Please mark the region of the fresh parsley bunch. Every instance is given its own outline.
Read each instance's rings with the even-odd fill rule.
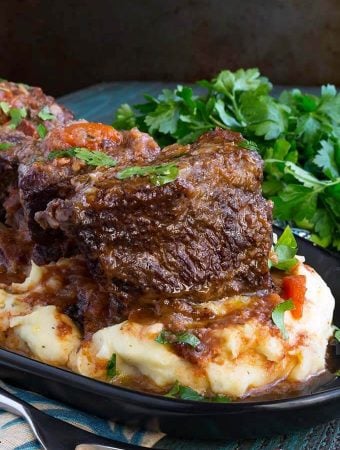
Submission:
[[[309,231],[313,241],[325,247],[332,247],[340,250],[340,95],[332,85],[323,86],[319,96],[307,94],[295,89],[283,92],[278,99],[271,95],[272,84],[266,78],[261,76],[258,69],[240,70],[233,72],[224,69],[214,80],[197,82],[198,89],[194,91],[191,87],[179,86],[173,90],[165,89],[157,98],[146,94],[144,103],[131,106],[124,104],[117,111],[114,126],[119,129],[129,129],[136,126],[141,130],[149,133],[162,145],[178,142],[184,144],[192,142],[202,134],[217,127],[240,131],[246,139],[255,143],[265,162],[265,177],[262,190],[266,196],[274,201],[274,217],[291,224]]]

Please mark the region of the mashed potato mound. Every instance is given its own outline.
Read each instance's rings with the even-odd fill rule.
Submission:
[[[39,280],[44,269],[33,265],[31,275],[23,284],[13,285],[10,293],[0,289],[0,329],[3,346],[18,349],[46,363],[67,367],[78,373],[107,381],[106,366],[114,353],[116,357],[117,375],[113,381],[118,382],[128,377],[143,377],[160,390],[165,392],[176,382],[190,387],[203,394],[222,394],[236,398],[243,397],[285,379],[293,382],[303,381],[325,370],[325,355],[328,341],[333,332],[331,324],[335,301],[330,290],[318,274],[309,266],[299,263],[294,269],[294,274],[306,275],[307,290],[302,319],[296,320],[289,311],[285,313],[284,318],[288,339],[284,339],[280,332],[271,322],[259,323],[253,317],[241,324],[230,323],[226,326],[210,330],[212,341],[218,344],[210,354],[198,364],[193,362],[176,353],[170,344],[162,344],[154,341],[164,327],[162,323],[153,323],[146,325],[128,321],[101,329],[95,333],[90,340],[82,341],[79,330],[69,317],[61,313],[53,305],[31,307],[27,299],[30,293],[39,288]],[[247,298],[236,297],[196,306],[210,309],[218,317],[224,315],[238,303],[247,302]]]
[[[120,377],[133,374],[139,374],[148,378],[160,388],[167,388],[177,381],[202,393],[224,394],[234,397],[242,397],[256,390],[285,379],[292,381],[303,381],[325,369],[325,356],[328,340],[332,334],[331,324],[334,306],[334,299],[328,287],[317,273],[311,268],[300,263],[293,273],[306,276],[307,290],[303,316],[298,320],[294,319],[290,312],[285,312],[285,323],[289,338],[286,341],[274,326],[258,324],[253,318],[241,325],[231,325],[213,331],[213,335],[219,340],[220,344],[213,356],[198,366],[187,361],[174,353],[171,346],[158,343],[155,339],[163,328],[162,324],[143,325],[129,321],[102,329],[93,335],[91,343],[79,349],[71,358],[71,365],[73,369],[85,375],[100,378],[105,376],[105,367],[112,354],[117,355],[117,370]],[[230,306],[230,299],[204,305],[214,309],[215,313],[224,312],[226,303]]]

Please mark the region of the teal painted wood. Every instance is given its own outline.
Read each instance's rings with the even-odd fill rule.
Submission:
[[[250,441],[208,442],[194,440],[190,441],[181,440],[165,437],[156,445],[164,449],[179,450],[296,450],[340,450],[340,420],[328,424],[291,434]],[[156,94],[166,87],[171,88],[176,84],[172,83],[150,82],[115,82],[99,84],[62,97],[58,100],[74,112],[77,118],[84,118],[91,121],[99,121],[105,123],[112,123],[115,111],[121,103],[137,103],[143,100],[143,93]],[[316,92],[317,88],[305,88],[310,92]],[[283,89],[278,88],[276,93]]]
[[[84,118],[90,121],[96,121],[106,123],[112,123],[115,110],[123,103],[136,103],[142,101],[144,93],[156,94],[165,87],[174,87],[175,83],[145,82],[115,82],[111,83],[103,83],[67,95],[60,98],[59,101],[73,111],[77,118]]]
[[[157,446],[165,450],[233,450],[340,450],[340,421],[316,427],[287,435],[282,435],[270,438],[251,440],[243,440],[218,442],[193,440],[191,441],[178,440],[167,437],[158,442]]]
[[[121,82],[103,83],[63,96],[58,99],[61,103],[70,108],[75,114],[77,118],[83,118],[92,121],[96,121],[106,123],[112,123],[115,110],[123,103],[127,103],[134,104],[143,101],[143,93],[154,94],[158,94],[163,88],[174,88],[177,83],[151,82],[136,82]],[[319,88],[313,87],[306,87],[300,89],[312,93],[318,93]],[[277,86],[274,90],[274,94],[278,94],[285,88],[282,86]]]

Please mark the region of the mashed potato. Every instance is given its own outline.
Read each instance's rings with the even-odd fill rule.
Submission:
[[[23,284],[13,286],[10,294],[0,289],[0,329],[2,333],[2,345],[12,348],[16,347],[36,358],[50,364],[66,366],[81,374],[105,380],[107,363],[116,354],[117,381],[130,377],[144,377],[159,389],[165,391],[178,381],[182,385],[188,386],[203,394],[223,394],[236,398],[245,396],[282,380],[303,381],[325,369],[325,353],[332,330],[331,322],[334,308],[334,299],[328,287],[313,269],[299,262],[293,273],[306,276],[307,290],[302,319],[296,320],[288,310],[284,317],[288,339],[284,339],[279,330],[269,321],[260,324],[253,316],[241,324],[230,323],[210,331],[211,342],[215,342],[214,350],[198,364],[193,362],[176,353],[170,344],[162,344],[154,341],[163,328],[163,324],[157,322],[145,325],[128,321],[101,329],[95,333],[89,341],[82,341],[79,330],[69,317],[61,313],[53,305],[30,307],[27,301],[29,293],[39,288],[39,278],[44,269],[33,266],[30,277]],[[196,306],[207,308],[214,312],[217,318],[250,302],[248,297],[236,297]]]
[[[120,377],[136,373],[147,377],[159,387],[167,388],[177,381],[202,393],[208,392],[229,395],[233,397],[241,397],[256,389],[269,385],[284,379],[295,381],[303,381],[325,369],[325,354],[328,340],[332,333],[331,323],[334,306],[334,299],[329,289],[321,278],[313,269],[300,263],[294,272],[306,276],[307,290],[303,316],[300,320],[294,319],[289,311],[285,313],[285,323],[289,338],[285,340],[271,325],[260,325],[253,318],[241,325],[231,325],[213,331],[213,335],[219,340],[220,344],[214,355],[199,366],[190,363],[174,353],[171,346],[158,343],[155,339],[163,328],[162,324],[143,325],[127,321],[123,323],[105,328],[95,333],[90,344],[80,348],[73,356],[71,364],[74,370],[89,376],[100,377],[104,376],[104,361],[108,361],[114,353],[117,357],[117,370]],[[232,309],[231,299],[204,305],[213,309],[215,313],[225,313],[225,308]]]

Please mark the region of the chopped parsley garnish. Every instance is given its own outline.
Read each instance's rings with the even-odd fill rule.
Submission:
[[[178,398],[185,400],[200,401],[204,401],[205,397],[200,394],[196,391],[189,387],[180,385],[178,381],[176,381],[176,382],[169,392],[166,395],[167,397]]]
[[[247,149],[251,151],[258,151],[258,148],[255,142],[247,140],[243,140],[237,145],[241,148]]]
[[[174,398],[178,398],[183,400],[200,401],[210,402],[223,403],[228,403],[232,400],[228,397],[223,395],[219,395],[212,397],[205,397],[196,391],[189,387],[181,385],[177,380],[174,385],[167,394],[164,395],[167,397]]]
[[[200,340],[193,334],[189,332],[185,332],[183,333],[177,334],[176,339],[177,337],[177,343],[182,343],[190,345],[191,347],[195,348],[200,344]]]
[[[157,337],[156,337],[155,341],[161,344],[172,344],[177,343],[186,344],[194,348],[195,348],[200,344],[200,340],[193,334],[189,332],[176,333],[172,333],[168,331],[164,330],[163,329]]]
[[[2,101],[0,103],[0,108],[3,112],[4,114],[8,115],[10,109],[10,105],[6,102]]]
[[[10,122],[9,127],[13,129],[15,129],[27,115],[27,110],[24,108],[11,108],[9,111],[9,115],[11,119]]]
[[[279,329],[285,340],[286,338],[287,340],[288,336],[285,327],[284,320],[284,316],[285,312],[294,309],[294,304],[292,300],[287,300],[277,305],[272,312],[272,319],[274,323]]]
[[[119,129],[126,128],[130,129],[136,126],[134,113],[131,107],[127,104],[122,104],[117,112],[116,118],[115,127]]]
[[[278,99],[271,94],[272,86],[268,79],[262,76],[257,68],[245,70],[241,69],[234,72],[223,70],[215,78],[197,83],[197,90],[180,85],[173,89],[165,89],[156,96],[146,94],[144,103],[133,105],[123,104],[116,112],[115,129],[129,129],[136,126],[141,130],[150,134],[163,146],[177,142],[183,144],[192,143],[202,134],[217,127],[239,131],[248,142],[254,142],[265,162],[263,190],[265,196],[274,202],[274,218],[307,230],[312,241],[324,247],[331,247],[340,250],[340,94],[333,85],[322,86],[319,95],[311,95],[294,88],[283,92]],[[239,145],[252,150],[256,148],[245,143]]]
[[[49,120],[54,120],[55,118],[55,117],[50,111],[48,106],[44,106],[41,111],[38,113],[38,117],[44,121]]]
[[[106,373],[108,378],[113,378],[117,375],[116,364],[116,355],[117,354],[113,353],[110,359],[107,364]]]
[[[52,160],[58,158],[62,158],[66,157],[69,158],[76,157],[76,148],[68,148],[70,149],[60,150],[54,150],[49,153],[48,158],[50,160]]]
[[[339,343],[340,341],[340,329],[338,327],[334,326],[334,337]]]
[[[9,127],[13,129],[15,129],[21,122],[23,118],[27,117],[27,111],[24,107],[20,108],[12,107],[6,102],[2,101],[1,103],[0,101],[0,108],[3,112],[5,114],[11,118],[10,122]]]
[[[42,139],[47,135],[48,131],[46,127],[42,124],[38,124],[37,127],[37,132],[40,138]]]
[[[298,260],[295,256],[297,252],[297,243],[293,233],[289,226],[287,226],[279,238],[277,242],[274,246],[274,252],[277,259],[276,261],[270,260],[269,262],[271,267],[274,267],[278,269],[288,271],[298,263]]]
[[[9,148],[13,146],[13,144],[11,143],[7,143],[3,142],[5,143],[0,143],[0,151],[5,151],[9,149]]]
[[[129,178],[136,176],[149,176],[151,183],[157,186],[163,185],[173,181],[177,178],[179,171],[178,167],[173,163],[168,163],[164,164],[151,166],[135,166],[126,168],[117,173],[116,177],[121,180]]]
[[[114,167],[118,162],[108,155],[102,152],[98,151],[92,151],[82,147],[72,147],[64,150],[55,150],[51,152],[47,158],[51,160],[57,158],[69,157],[70,158],[74,157],[79,159],[83,161],[89,165],[96,166],[101,166]]]

